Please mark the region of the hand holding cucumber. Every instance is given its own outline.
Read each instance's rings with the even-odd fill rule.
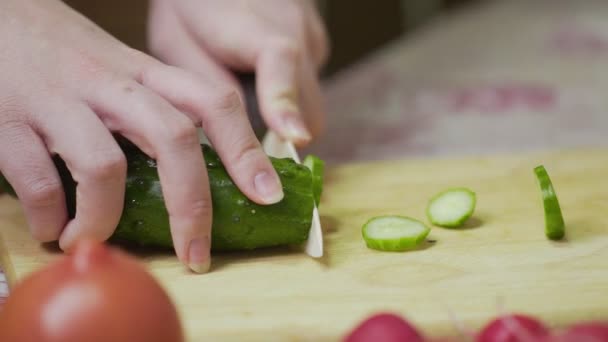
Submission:
[[[279,177],[252,130],[238,91],[232,82],[213,77],[204,77],[206,69],[211,74],[212,67],[186,71],[169,65],[126,46],[60,1],[31,2],[16,0],[7,0],[0,3],[0,72],[3,76],[0,80],[0,171],[19,197],[33,237],[43,242],[58,240],[61,249],[68,250],[80,239],[106,240],[114,233],[124,210],[128,160],[113,136],[117,133],[131,141],[148,156],[154,160],[171,229],[172,244],[179,259],[196,272],[206,272],[209,267],[213,207],[205,162],[195,126],[202,126],[224,164],[227,173],[247,199],[258,205],[269,205],[279,202],[284,195]],[[76,183],[74,216],[70,216],[66,196],[70,196],[53,161],[60,156]],[[273,61],[282,61],[271,55],[264,65],[266,78],[272,76]],[[275,79],[292,76],[289,72],[278,70]],[[315,76],[307,69],[299,76],[311,78]],[[249,42],[249,31],[243,34]]]

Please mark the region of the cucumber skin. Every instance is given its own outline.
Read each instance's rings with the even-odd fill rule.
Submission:
[[[232,181],[215,151],[206,145],[200,145],[205,157],[211,192],[213,211],[212,236],[212,251],[233,251],[299,244],[307,240],[312,221],[314,198],[312,188],[312,177],[309,169],[288,158],[283,159],[269,158],[281,179],[285,196],[281,202],[272,205],[262,206],[250,201],[237,187]],[[173,247],[168,215],[164,201],[155,161],[150,158],[134,146],[123,142],[121,146],[127,158],[128,166],[123,213],[117,227],[110,240],[149,247],[169,248]],[[55,163],[60,173],[66,194],[69,216],[74,218],[75,204],[75,184],[62,159],[54,158]],[[4,189],[14,196],[10,185]],[[9,184],[3,179],[4,186]]]
[[[556,241],[561,240],[565,237],[565,223],[559,202],[551,180],[548,173],[543,165],[539,165],[533,170],[537,179],[542,195],[545,223],[545,234],[548,239]]]

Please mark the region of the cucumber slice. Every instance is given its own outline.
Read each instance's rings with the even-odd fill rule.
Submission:
[[[325,164],[323,160],[318,157],[314,155],[307,155],[303,162],[303,164],[311,170],[312,174],[312,180],[313,192],[317,208],[320,204],[320,199],[322,194],[323,186],[323,182],[324,168]]]
[[[545,234],[548,239],[555,240],[559,240],[563,238],[565,234],[565,225],[558,199],[553,187],[551,180],[546,170],[543,165],[541,165],[534,168],[534,172],[542,192],[545,220]]]
[[[384,251],[402,251],[410,249],[417,246],[426,238],[430,231],[430,228],[420,221],[404,216],[390,215],[373,217],[363,225],[362,234],[368,248]]]
[[[468,218],[473,214],[476,204],[476,194],[472,191],[466,188],[452,188],[439,193],[430,200],[427,209],[427,215],[432,224],[443,227],[450,228],[454,228],[461,227]]]

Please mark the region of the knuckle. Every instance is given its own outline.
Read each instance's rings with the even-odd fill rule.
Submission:
[[[212,205],[211,200],[203,198],[199,199],[191,202],[190,207],[190,212],[196,217],[201,217],[205,218],[210,217],[210,216],[212,212]]]
[[[170,216],[173,217],[181,216],[182,217],[188,217],[192,219],[196,222],[210,223],[212,218],[212,214],[213,212],[211,199],[201,197],[201,198],[189,201],[187,205],[173,206],[168,206],[167,208]],[[196,235],[201,233],[193,230],[184,233],[188,235]],[[201,227],[198,225],[194,225],[190,228]]]
[[[48,207],[57,203],[63,199],[62,196],[63,189],[60,180],[43,176],[36,176],[25,182],[23,194],[21,196],[22,200],[30,207]]]
[[[235,164],[240,163],[246,163],[251,160],[257,157],[262,157],[263,153],[257,141],[248,137],[241,139],[235,142],[234,146],[236,146],[236,153],[234,153],[233,159],[231,162]]]
[[[159,60],[141,51],[139,51],[129,47],[127,47],[127,55],[129,59],[135,61],[129,69],[128,73],[138,82],[145,85],[149,83],[151,79],[154,79],[155,72],[158,67],[163,64]]]
[[[84,167],[85,172],[87,173],[89,177],[97,181],[108,181],[122,179],[126,173],[127,169],[127,163],[125,155],[118,149],[111,149],[91,154],[90,161]]]
[[[164,138],[167,141],[171,144],[176,145],[179,147],[189,147],[199,143],[199,139],[197,129],[190,120],[185,117],[181,118],[176,118],[170,121],[170,123],[166,124],[163,130]]]
[[[109,71],[106,65],[99,56],[97,57],[90,53],[86,51],[82,50],[75,50],[74,53],[76,68],[78,70],[78,74],[91,77],[96,77],[105,73]]]
[[[297,42],[292,39],[284,37],[279,37],[281,38],[276,38],[270,41],[269,46],[269,50],[275,51],[278,54],[283,58],[288,59],[294,60],[298,60],[302,53],[302,47]]]
[[[23,110],[23,106],[21,104],[21,99],[17,96],[13,94],[4,94],[0,99],[0,125],[4,125],[8,121],[10,126],[10,118],[13,118],[19,115]]]
[[[223,113],[235,113],[242,109],[242,103],[239,95],[236,89],[232,88],[225,88],[219,90],[215,95],[213,99],[213,109],[219,111]]]

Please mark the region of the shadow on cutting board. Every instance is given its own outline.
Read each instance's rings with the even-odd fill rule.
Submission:
[[[212,264],[212,271],[216,271],[236,263],[254,263],[259,262],[264,259],[269,259],[277,257],[287,258],[292,257],[300,257],[306,254],[302,246],[284,246],[280,247],[263,248],[245,252],[219,252],[214,254],[214,258]],[[327,252],[331,249],[332,242],[331,235],[337,232],[339,223],[334,217],[320,215],[324,239],[324,255],[320,258],[314,260],[325,267],[331,266],[331,254]]]
[[[265,259],[270,259],[280,257],[288,259],[291,257],[298,257],[304,255],[303,247],[299,246],[281,246],[277,247],[262,248],[250,251],[218,252],[213,252],[213,260],[212,271],[220,270],[233,264],[252,263],[261,262]],[[161,258],[175,258],[175,251],[171,248],[146,247],[127,242],[119,241],[110,241],[109,244],[122,250],[142,261]],[[321,216],[324,239],[324,256],[315,260],[325,267],[330,267],[330,255],[328,252],[332,243],[332,239],[328,239],[333,233],[337,232],[338,221],[332,217],[326,216]],[[57,241],[41,243],[42,248],[50,254],[63,254]]]
[[[233,264],[252,263],[260,262],[266,259],[270,259],[280,257],[285,258],[296,257],[304,255],[303,247],[297,246],[281,246],[277,247],[262,248],[250,251],[218,252],[213,252],[212,271],[218,271]],[[146,247],[132,243],[120,241],[109,241],[111,246],[116,247],[141,260],[141,261],[162,258],[176,258],[174,250],[170,248]],[[330,265],[329,253],[327,251],[331,245],[331,239],[326,238],[336,232],[338,223],[333,217],[326,216],[321,217],[323,231],[325,252],[323,257],[316,260],[321,264],[327,267]],[[58,241],[43,243],[41,245],[49,254],[61,254],[63,253],[59,246]]]

